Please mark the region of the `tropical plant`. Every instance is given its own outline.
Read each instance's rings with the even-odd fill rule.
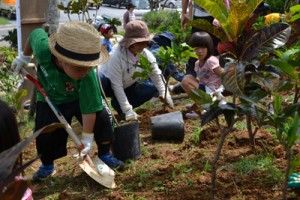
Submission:
[[[57,123],[53,123],[55,124],[48,125],[37,131],[34,134],[10,148],[0,153],[0,199],[22,199],[24,192],[28,189],[28,185],[27,181],[23,180],[16,180],[15,177],[16,177],[40,157],[37,157],[20,166],[16,169],[14,169],[15,164],[18,158],[21,153],[38,135],[42,134],[46,134],[55,130],[59,128],[65,128],[64,124]]]
[[[256,10],[262,2],[261,0],[245,1],[247,0],[237,1],[231,1],[231,7],[228,11],[222,1],[206,0],[194,0],[197,3],[212,15],[216,19],[220,22],[222,28],[211,26],[206,20],[195,20],[188,23],[188,24],[204,30],[214,35],[226,43],[227,51],[220,56],[227,62],[222,77],[222,82],[226,90],[241,98],[241,104],[237,105],[228,103],[225,105],[218,105],[218,103],[213,103],[208,106],[208,112],[203,116],[202,125],[204,125],[215,119],[218,120],[219,115],[224,114],[227,124],[227,128],[222,130],[221,139],[213,161],[212,178],[212,195],[214,194],[215,188],[215,166],[218,155],[222,145],[222,141],[229,132],[235,122],[234,115],[247,114],[246,120],[251,146],[255,145],[254,137],[258,127],[262,126],[266,117],[268,117],[272,111],[272,102],[274,94],[274,89],[277,83],[273,81],[282,76],[282,73],[272,65],[267,64],[270,59],[274,59],[273,50],[283,46],[287,42],[291,32],[291,28],[289,24],[280,22],[265,26],[257,30],[252,29],[252,25],[259,16],[259,12]],[[257,122],[257,127],[252,131],[253,120]]]

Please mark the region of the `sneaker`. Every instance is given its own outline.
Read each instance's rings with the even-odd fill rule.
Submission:
[[[54,165],[44,165],[42,164],[39,168],[39,170],[34,174],[32,178],[34,181],[38,181],[43,180],[52,175],[55,174],[55,170]]]
[[[115,169],[118,168],[123,167],[126,165],[123,162],[117,159],[110,154],[108,153],[100,156],[99,157],[100,159],[111,168]]]
[[[200,119],[200,114],[199,116],[196,112],[192,111],[193,112],[186,113],[186,115],[185,115],[187,119]]]

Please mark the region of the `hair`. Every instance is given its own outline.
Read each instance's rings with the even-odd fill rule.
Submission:
[[[0,101],[0,152],[4,151],[10,148],[20,142],[20,138],[17,121],[16,119],[15,112],[12,108],[8,106],[8,104],[1,100]],[[21,165],[21,159],[22,161],[21,154],[15,165],[15,168]]]
[[[189,41],[189,45],[194,48],[197,47],[204,47],[208,49],[207,55],[206,59],[207,58],[214,54],[214,46],[213,41],[211,37],[207,32],[200,31],[198,32],[193,33]]]
[[[135,8],[136,6],[134,4],[130,3],[126,6],[127,10],[129,10],[131,8]]]

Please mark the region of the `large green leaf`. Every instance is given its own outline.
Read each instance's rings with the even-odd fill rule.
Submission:
[[[235,1],[231,1],[230,10],[228,12],[222,0],[195,0],[193,1],[203,8],[209,13],[216,19],[220,22],[223,31],[223,35],[226,35],[227,39],[225,40],[223,36],[218,32],[214,30],[207,30],[204,24],[197,24],[205,27],[195,26],[198,28],[200,28],[213,34],[215,32],[219,35],[214,35],[224,41],[234,42],[236,45],[238,36],[242,33],[244,27],[254,11],[263,0],[253,0],[249,1],[245,0]]]
[[[221,41],[228,42],[229,40],[226,35],[226,34],[223,30],[216,27],[217,26],[212,26],[207,20],[199,19],[195,20],[193,20],[188,22],[187,25],[198,28],[215,36],[221,40]]]
[[[270,27],[267,26],[263,28],[252,36],[247,42],[242,51],[240,58],[244,61],[248,61],[256,57],[258,57],[264,54],[282,46],[287,42],[291,32],[291,29],[289,25],[285,23],[275,23],[270,25]]]
[[[288,63],[284,61],[278,60],[272,60],[267,64],[269,64],[279,69],[291,78],[295,80],[299,79],[298,78],[298,73],[295,68],[295,67],[292,66]]]
[[[212,102],[212,100],[211,96],[202,90],[201,90],[197,88],[196,89],[192,89],[190,93],[189,94],[189,95],[192,100],[200,105],[210,103]]]
[[[239,95],[243,95],[244,91],[245,79],[245,66],[243,63],[239,62],[227,62],[225,66],[224,72],[221,77],[222,79],[222,84],[224,85],[225,89],[226,90],[231,92],[234,94]]]

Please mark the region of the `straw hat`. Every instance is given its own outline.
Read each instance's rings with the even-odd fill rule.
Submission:
[[[90,67],[105,63],[109,59],[109,55],[105,47],[102,47],[102,41],[101,37],[97,31],[94,27],[84,22],[65,22],[61,27],[58,32],[50,36],[49,41],[49,47],[51,51],[57,58],[69,63],[80,66]]]
[[[135,43],[142,42],[150,42],[152,38],[149,33],[148,27],[147,27],[146,23],[140,20],[133,20],[129,22],[128,22],[125,27],[125,33],[123,39],[118,43],[122,46],[128,47]]]

